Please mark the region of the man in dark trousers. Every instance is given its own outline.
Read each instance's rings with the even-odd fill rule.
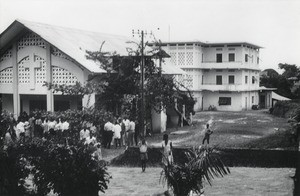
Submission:
[[[207,144],[209,144],[210,135],[214,132],[209,128],[209,124],[206,124],[205,135],[202,141],[202,144],[206,143],[205,142],[205,140],[207,140]]]

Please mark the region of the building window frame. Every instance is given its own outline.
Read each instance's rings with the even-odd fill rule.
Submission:
[[[248,84],[248,76],[245,76],[245,84]]]
[[[228,84],[235,84],[235,76],[233,75],[229,75],[228,78]]]
[[[216,85],[222,85],[222,75],[216,75]]]
[[[228,61],[231,62],[235,62],[235,53],[229,53],[228,56]]]
[[[248,62],[248,54],[245,54],[245,62]]]
[[[226,106],[231,105],[231,97],[219,97],[219,101],[218,102],[219,106]]]
[[[216,56],[216,62],[218,63],[222,63],[223,62],[222,53],[217,53]]]

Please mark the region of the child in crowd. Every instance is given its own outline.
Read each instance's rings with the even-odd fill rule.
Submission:
[[[148,159],[147,147],[147,143],[144,138],[143,140],[142,138],[142,142],[140,143],[139,144],[140,156],[141,162],[142,172],[145,172],[146,167],[146,163]]]

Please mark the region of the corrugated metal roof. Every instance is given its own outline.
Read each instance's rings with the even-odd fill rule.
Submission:
[[[136,50],[138,41],[128,37],[124,36],[107,34],[103,33],[93,32],[57,26],[39,23],[22,20],[17,20],[9,26],[5,31],[1,33],[0,38],[0,47],[1,49],[15,36],[19,33],[26,28],[30,30],[38,35],[46,41],[60,50],[74,60],[91,72],[96,73],[106,73],[106,71],[100,68],[99,63],[92,60],[86,59],[86,50],[93,51],[99,51],[101,46],[103,42],[105,42],[102,47],[102,52],[108,52],[112,53],[115,52],[119,55],[124,56],[128,56],[128,49]],[[185,72],[178,68],[171,67],[167,65],[162,65],[162,74],[185,74]],[[145,53],[150,50],[147,46],[145,49]]]
[[[284,97],[274,92],[272,92],[272,99],[273,99],[281,101],[287,101],[291,100],[291,99]]]
[[[50,25],[38,23],[31,22],[22,20],[17,20],[22,24],[29,29],[40,36],[48,42],[56,47],[79,63],[90,71],[96,73],[106,73],[106,71],[100,68],[99,64],[91,60],[86,59],[86,50],[93,51],[99,51],[101,44],[105,42],[102,48],[102,52],[115,52],[121,56],[128,55],[127,48],[132,48],[137,47],[133,44],[127,43],[134,41],[133,39],[123,36],[106,34],[102,33],[90,32],[81,30]]]

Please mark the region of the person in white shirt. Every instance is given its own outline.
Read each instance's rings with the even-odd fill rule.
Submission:
[[[90,132],[89,137],[85,138],[85,142],[84,143],[85,145],[89,145],[92,144],[93,145],[97,143],[96,139],[93,135],[93,133],[92,135]]]
[[[47,117],[44,117],[41,119],[43,123],[42,122],[43,134],[45,138],[48,138],[49,134],[49,130],[48,123],[49,123]]]
[[[166,165],[169,163],[172,164],[173,162],[173,155],[172,151],[173,147],[172,146],[172,142],[169,140],[168,135],[169,134],[164,134],[163,136],[162,149],[163,153],[162,162],[165,166]]]
[[[104,146],[109,149],[110,149],[111,143],[112,141],[114,125],[110,122],[110,120],[108,120],[108,121],[104,126]]]
[[[20,117],[19,122],[16,127],[16,139],[18,140],[22,139],[22,141],[25,137],[25,124],[23,119],[21,118]]]
[[[90,137],[90,132],[85,125],[84,127],[83,125],[83,128],[80,132],[80,140],[84,142],[86,139],[86,138]]]
[[[135,127],[135,123],[134,121],[130,121],[129,125],[128,136],[128,146],[134,146],[134,141]]]
[[[121,133],[122,129],[121,128],[120,122],[119,120],[115,126],[114,124],[114,135],[116,149],[118,146],[121,147]]]

